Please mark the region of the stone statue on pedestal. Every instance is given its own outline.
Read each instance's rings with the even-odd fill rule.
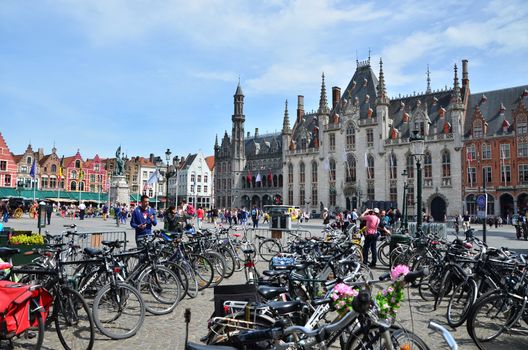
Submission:
[[[125,162],[124,155],[121,151],[121,147],[120,145],[116,151],[116,165],[113,174],[111,183],[109,196],[112,204],[118,203],[123,204],[128,204],[130,201],[130,192],[128,183],[126,182],[125,171]]]
[[[120,145],[116,151],[116,166],[114,171],[114,175],[119,176],[123,176],[124,174],[124,154],[121,153],[121,147]]]

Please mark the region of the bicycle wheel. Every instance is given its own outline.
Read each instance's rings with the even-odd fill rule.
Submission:
[[[182,261],[179,266],[185,274],[186,277],[188,281],[188,285],[187,294],[190,298],[195,298],[198,294],[199,289],[198,284],[198,279],[195,271],[192,267],[188,261]]]
[[[182,287],[182,292],[180,297],[180,301],[183,299],[188,292],[189,288],[189,279],[186,273],[183,268],[176,263],[171,261],[166,261],[162,263],[164,264],[163,265],[168,268],[173,272],[174,272],[178,279]]]
[[[278,241],[274,239],[264,239],[260,244],[258,250],[260,256],[263,260],[267,262],[271,261],[271,259],[282,251],[282,248]]]
[[[33,312],[30,314],[32,326],[18,335],[11,339],[11,345],[10,349],[41,349],[44,338],[45,327],[45,323],[40,312]]]
[[[479,349],[496,348],[496,344],[489,344],[488,342],[495,340],[503,333],[508,330],[518,319],[518,313],[523,311],[522,304],[523,300],[518,300],[510,296],[506,293],[494,293],[480,299],[475,303],[467,318],[467,330],[469,334],[479,348]],[[509,332],[507,339],[513,335]],[[508,348],[517,348],[511,346]],[[508,339],[503,340],[508,342]]]
[[[224,278],[225,270],[225,261],[222,255],[216,252],[212,251],[208,251],[204,254],[209,260],[213,266],[214,276],[212,281],[209,287],[214,287],[220,284]]]
[[[157,266],[155,267],[150,267],[142,272],[137,281],[137,289],[141,294],[146,310],[147,311],[155,315],[161,315],[169,313],[175,308],[181,299],[182,291],[182,287],[178,278],[175,273],[168,268],[163,266]]]
[[[449,325],[454,328],[458,327],[464,323],[471,307],[476,300],[477,294],[477,285],[473,279],[469,279],[456,287],[453,291],[448,304],[446,317]]]
[[[210,286],[212,282],[214,275],[214,271],[213,266],[209,259],[202,255],[192,255],[191,258],[191,263],[196,275],[198,283],[198,291],[202,290]]]
[[[226,248],[222,248],[219,252],[224,258],[225,264],[225,273],[224,278],[229,278],[234,274],[235,268],[235,258],[230,250]]]
[[[92,309],[92,313],[95,324],[102,334],[112,339],[126,339],[136,334],[143,324],[145,316],[145,307],[139,291],[133,287],[127,284],[119,282],[115,284],[107,284],[98,292],[94,300]]]
[[[89,307],[84,299],[78,292],[69,288],[62,288],[55,299],[53,311],[55,315],[54,322],[58,337],[65,350],[71,350],[92,349],[95,338],[94,324]]]
[[[378,327],[373,327],[366,332],[361,329],[356,329],[349,337],[344,349],[347,350],[380,350],[387,349],[386,345],[381,343],[380,339],[381,335]],[[417,335],[404,329],[393,327],[389,329],[392,345],[394,349],[430,350],[425,342]]]
[[[378,256],[378,260],[380,261],[382,265],[386,266],[390,266],[390,245],[386,240],[379,245],[377,252]]]

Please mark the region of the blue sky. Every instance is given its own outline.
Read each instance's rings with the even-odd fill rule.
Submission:
[[[30,1],[0,0],[0,130],[14,153],[22,153],[30,141],[34,147],[44,147],[47,153],[55,142],[60,154],[72,154],[79,148],[84,156],[112,156],[119,144],[130,155],[162,154],[168,146],[175,154],[182,155],[199,150],[211,155],[215,136],[231,129],[232,100],[239,76],[245,95],[246,131],[272,132],[281,129],[285,99],[290,100],[290,115],[294,114],[297,94],[304,94],[306,110],[318,108],[321,71],[325,71],[328,91],[335,85],[345,88],[356,68],[356,58],[366,59],[370,48],[376,73],[379,56],[383,57],[387,87],[391,97],[425,90],[427,63],[430,67],[433,90],[452,84],[452,65],[464,58],[469,59],[469,71],[472,91],[477,92],[528,84],[528,8],[523,0],[497,1],[423,1],[418,0],[374,1],[273,0],[269,1],[213,0],[173,1],[157,0],[50,0]]]

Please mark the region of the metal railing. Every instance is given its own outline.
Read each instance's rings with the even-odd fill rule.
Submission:
[[[126,231],[98,231],[96,232],[77,232],[75,236],[75,244],[79,245],[83,249],[87,247],[94,248],[98,248],[102,247],[102,241],[113,241],[117,240],[124,241],[123,249],[126,249],[127,241],[127,235]]]
[[[268,238],[272,238],[276,239],[280,241],[282,246],[284,246],[287,244],[288,238],[293,239],[293,235],[298,235],[303,238],[308,238],[312,237],[312,233],[310,231],[302,229],[282,230],[272,230],[268,228],[258,228],[260,229],[247,228],[245,231],[247,240],[257,245],[258,247],[258,242],[257,235],[263,237]]]

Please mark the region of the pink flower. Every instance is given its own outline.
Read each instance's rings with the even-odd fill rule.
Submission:
[[[387,289],[388,294],[389,293],[392,293],[394,290],[395,289],[391,286],[390,285]]]
[[[386,296],[388,292],[386,291],[388,290],[384,289],[382,291],[382,295],[385,296]]]
[[[397,280],[400,276],[404,276],[410,272],[409,267],[405,265],[399,265],[395,267],[394,267],[391,272],[391,279],[393,280]]]
[[[333,293],[331,296],[331,298],[335,301],[340,298],[339,297],[337,294]]]

